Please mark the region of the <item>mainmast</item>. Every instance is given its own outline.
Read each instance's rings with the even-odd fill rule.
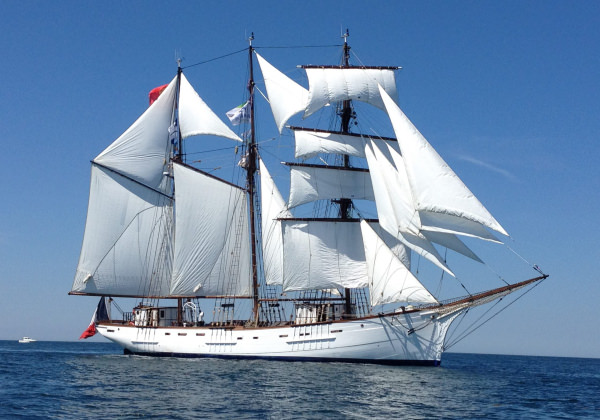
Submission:
[[[175,102],[171,126],[174,131],[169,134],[177,137],[175,139],[177,147],[176,153],[173,153],[173,160],[184,164],[184,157],[181,130],[179,130],[179,104],[181,80],[182,71],[181,62],[181,58],[177,58],[177,63],[178,67],[177,74],[177,83],[175,95]],[[182,298],[177,298],[177,325],[182,325],[183,321],[183,303]]]
[[[257,325],[259,316],[259,303],[256,242],[255,210],[254,206],[255,190],[255,176],[257,165],[257,159],[255,135],[254,101],[253,59],[252,55],[253,51],[252,42],[254,37],[253,32],[249,38],[248,58],[249,62],[249,79],[248,83],[250,114],[250,134],[247,146],[247,186],[249,197],[249,201],[251,248],[252,280],[253,312],[253,320]]]
[[[177,61],[178,68],[177,73],[177,83],[175,97],[175,101],[173,113],[172,124],[173,129],[176,130],[175,133],[171,133],[171,135],[176,134],[176,139],[177,149],[174,155],[174,159],[179,162],[183,162],[184,157],[182,140],[181,133],[178,126],[179,124],[179,105],[180,91],[182,70],[181,63],[181,58],[178,58]]]

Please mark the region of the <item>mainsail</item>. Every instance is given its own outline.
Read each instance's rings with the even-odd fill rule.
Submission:
[[[233,296],[251,296],[251,282],[248,222],[246,194],[243,189],[186,166],[176,163],[174,167],[176,211],[176,238],[174,252],[174,266],[170,293],[174,295],[189,296],[226,295]]]

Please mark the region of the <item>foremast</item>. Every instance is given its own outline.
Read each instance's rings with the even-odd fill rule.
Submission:
[[[341,122],[341,134],[347,134],[350,132],[350,121],[352,117],[352,111],[351,100],[346,99],[342,103],[342,108],[340,112]],[[341,198],[339,201],[339,214],[340,218],[345,219],[349,218],[352,205],[352,201],[347,198]],[[344,38],[343,53],[343,68],[349,68],[349,58],[350,48],[347,41],[349,34],[348,28],[342,36]],[[345,306],[345,310],[346,314],[352,314],[352,293],[350,288],[344,288]],[[345,154],[343,156],[343,164],[344,168],[350,168],[349,155]]]

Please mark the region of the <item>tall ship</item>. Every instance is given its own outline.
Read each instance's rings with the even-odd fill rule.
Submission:
[[[465,267],[486,265],[470,244],[500,247],[509,235],[398,107],[396,77],[399,67],[352,65],[347,31],[343,36],[340,61],[334,65],[302,65],[306,87],[269,63],[249,39],[246,93],[243,104],[227,113],[227,124],[212,111],[190,84],[179,61],[176,75],[169,84],[151,91],[151,105],[130,127],[91,162],[91,184],[84,238],[71,294],[101,297],[85,337],[97,332],[123,347],[126,354],[184,357],[255,358],[282,360],[332,361],[392,364],[438,365],[449,344],[448,333],[453,322],[463,318],[474,307],[499,301],[516,291],[519,297],[549,276],[532,264],[535,275],[508,281],[497,274],[497,286],[473,294],[465,284],[471,278],[476,285],[480,268],[457,276],[449,260]],[[256,114],[262,105],[262,125],[276,126],[279,136],[259,139]],[[463,292],[448,298],[441,294],[449,283]],[[192,153],[208,137],[217,148]],[[216,149],[226,171],[212,161]],[[372,123],[383,121],[387,124],[389,135]],[[288,155],[282,163],[272,150]],[[255,80],[257,63],[262,75]],[[303,124],[289,125],[291,118]]]

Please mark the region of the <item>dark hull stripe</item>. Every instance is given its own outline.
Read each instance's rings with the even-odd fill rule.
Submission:
[[[355,363],[372,364],[396,366],[440,366],[440,360],[402,360],[380,359],[364,359],[342,358],[309,357],[281,356],[248,356],[244,355],[204,354],[179,353],[161,352],[133,352],[124,348],[124,355],[132,355],[156,357],[198,358],[240,359],[288,361],[293,362],[328,362]]]

